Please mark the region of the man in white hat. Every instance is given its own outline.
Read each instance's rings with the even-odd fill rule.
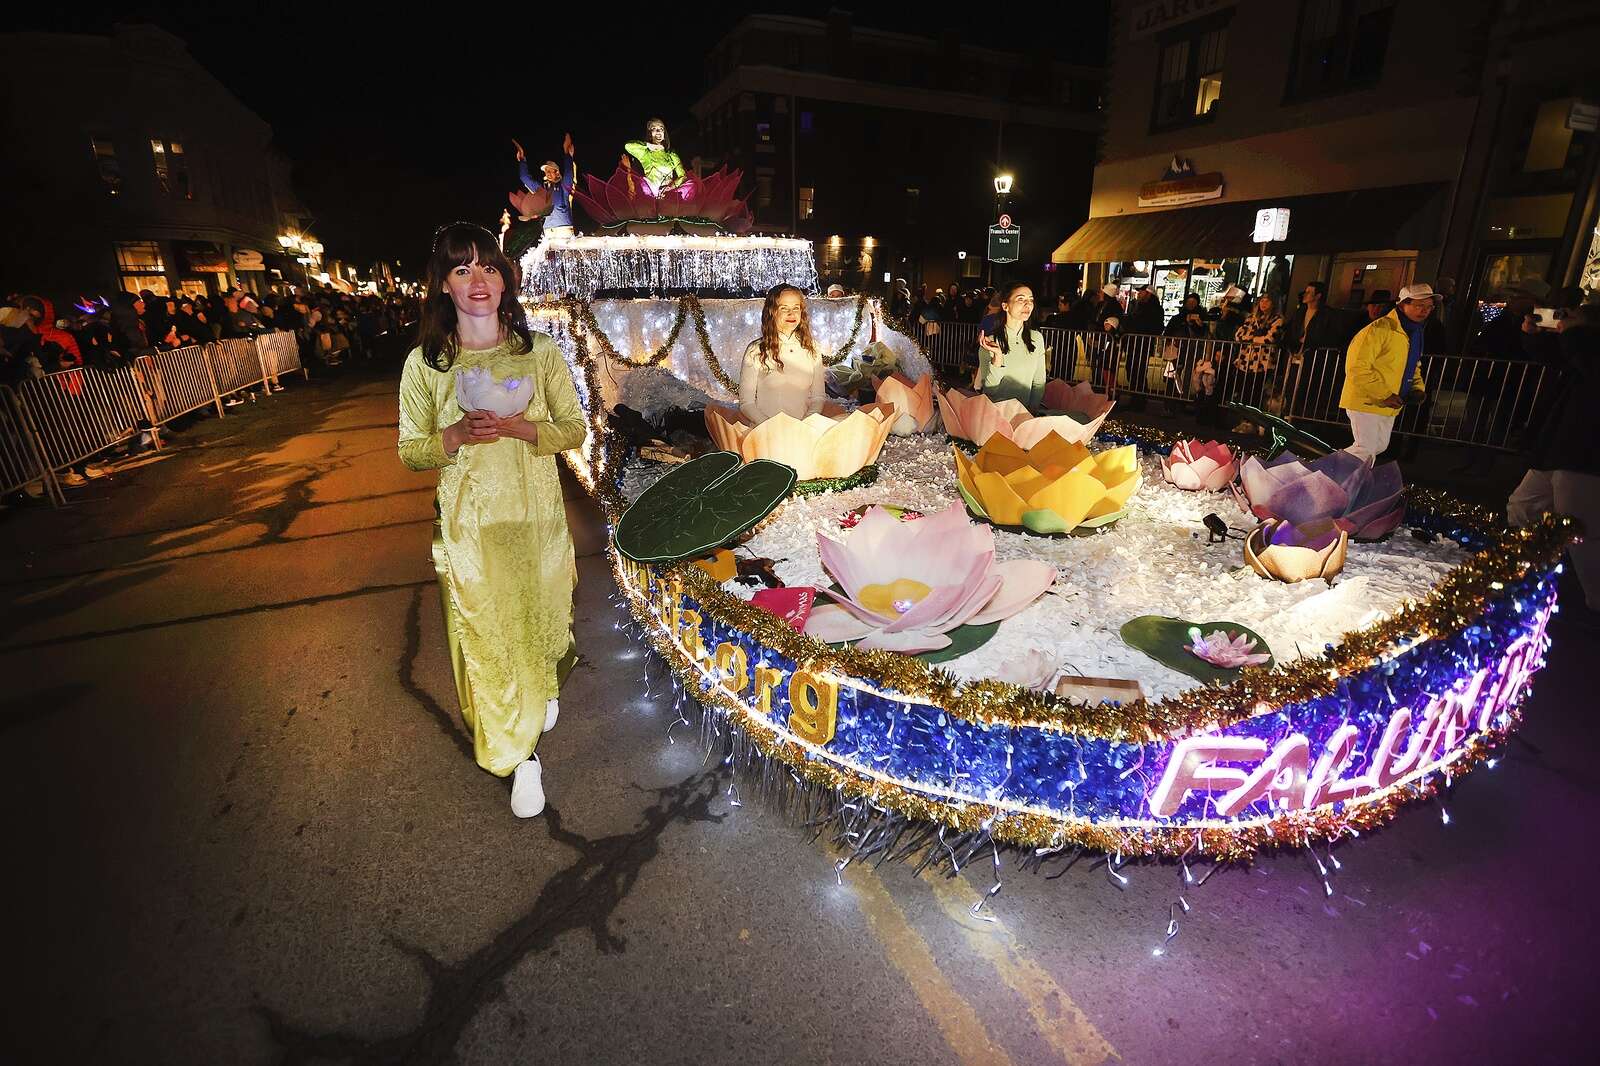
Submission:
[[[1427,283],[1415,283],[1400,290],[1398,302],[1392,311],[1370,322],[1352,338],[1345,358],[1345,379],[1340,401],[1351,424],[1354,441],[1347,450],[1371,464],[1389,447],[1395,419],[1407,403],[1419,403],[1425,394],[1420,363],[1423,352],[1426,323],[1434,308],[1435,291]]]

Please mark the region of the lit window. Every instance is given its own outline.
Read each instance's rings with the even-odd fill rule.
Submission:
[[[122,177],[120,165],[113,142],[109,138],[91,137],[91,153],[100,178],[110,194],[115,195],[119,194]]]
[[[755,124],[758,141],[765,144],[770,144],[772,140],[771,131],[771,124],[767,122],[759,122]]]
[[[170,176],[165,143],[158,139],[151,139],[150,144],[157,184],[161,192],[170,194]]]
[[[800,187],[798,191],[798,217],[803,220],[813,218],[815,205],[815,191],[813,187]]]
[[[1208,27],[1190,30],[1186,36],[1169,41],[1160,49],[1151,128],[1161,129],[1204,121],[1213,115],[1221,100],[1223,70],[1226,48],[1227,28],[1213,23]]]
[[[164,273],[165,266],[160,244],[152,241],[136,242],[116,242],[115,249],[122,291],[135,292],[148,290],[158,295],[167,296],[170,292],[167,279]]]
[[[1221,29],[1207,34],[1200,39],[1198,54],[1198,65],[1197,88],[1193,114],[1198,117],[1206,116],[1221,99],[1223,62],[1226,43],[1226,29]]]

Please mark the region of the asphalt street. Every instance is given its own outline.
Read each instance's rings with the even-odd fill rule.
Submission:
[[[1560,622],[1521,735],[1497,768],[1462,780],[1445,803],[1414,808],[1385,830],[1339,847],[1330,897],[1305,851],[1220,869],[1186,895],[1177,936],[1156,956],[1182,885],[1175,864],[1130,864],[1123,887],[1092,857],[1024,873],[1008,858],[986,921],[969,914],[993,882],[982,860],[952,879],[896,865],[836,872],[834,853],[752,796],[739,805],[719,767],[675,721],[670,685],[620,631],[593,506],[574,489],[567,500],[580,558],[579,668],[563,695],[560,725],[541,742],[550,807],[534,821],[511,817],[506,783],[475,768],[457,711],[429,554],[432,476],[405,471],[395,455],[397,365],[311,382],[175,431],[169,447],[70,493],[67,508],[13,504],[0,514],[5,612],[0,638],[0,755],[13,992],[5,996],[7,1063],[254,1063],[1440,1063],[1588,1061],[1596,932],[1596,640]]]

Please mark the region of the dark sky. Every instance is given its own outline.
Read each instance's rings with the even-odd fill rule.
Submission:
[[[274,127],[278,147],[295,163],[295,187],[317,218],[314,229],[332,256],[355,260],[398,259],[408,272],[418,266],[435,226],[461,218],[493,225],[517,180],[510,138],[518,137],[536,162],[557,154],[563,131],[572,131],[581,167],[609,174],[624,141],[637,135],[646,117],[659,113],[674,127],[690,121],[689,106],[704,89],[704,59],[714,43],[746,13],[713,3],[637,7],[606,4],[518,5],[499,18],[484,18],[485,7],[435,0],[416,7],[296,3],[264,7],[210,3],[128,4],[117,8],[116,20],[153,22],[188,41],[192,55]],[[1013,4],[1004,25],[959,27],[965,41],[1002,47],[1016,39],[1038,38],[1030,26],[1062,26],[1060,5],[1028,17]],[[7,28],[107,33],[111,17],[78,7],[64,13],[23,15]],[[904,7],[891,7],[889,18],[858,8],[855,24],[936,36],[945,26],[926,19],[905,26],[893,18]],[[1104,16],[1098,29],[1061,34],[1059,56],[1073,61],[1097,50]],[[820,18],[826,9],[810,7],[787,12]]]

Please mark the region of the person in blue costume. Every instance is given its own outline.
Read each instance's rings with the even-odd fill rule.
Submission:
[[[550,208],[544,219],[543,237],[569,237],[575,234],[571,207],[572,191],[576,183],[577,171],[571,134],[567,132],[562,143],[562,160],[559,165],[554,161],[546,161],[541,168],[541,181],[535,181],[529,170],[524,149],[514,139],[521,183],[531,194],[545,190],[550,194]]]

